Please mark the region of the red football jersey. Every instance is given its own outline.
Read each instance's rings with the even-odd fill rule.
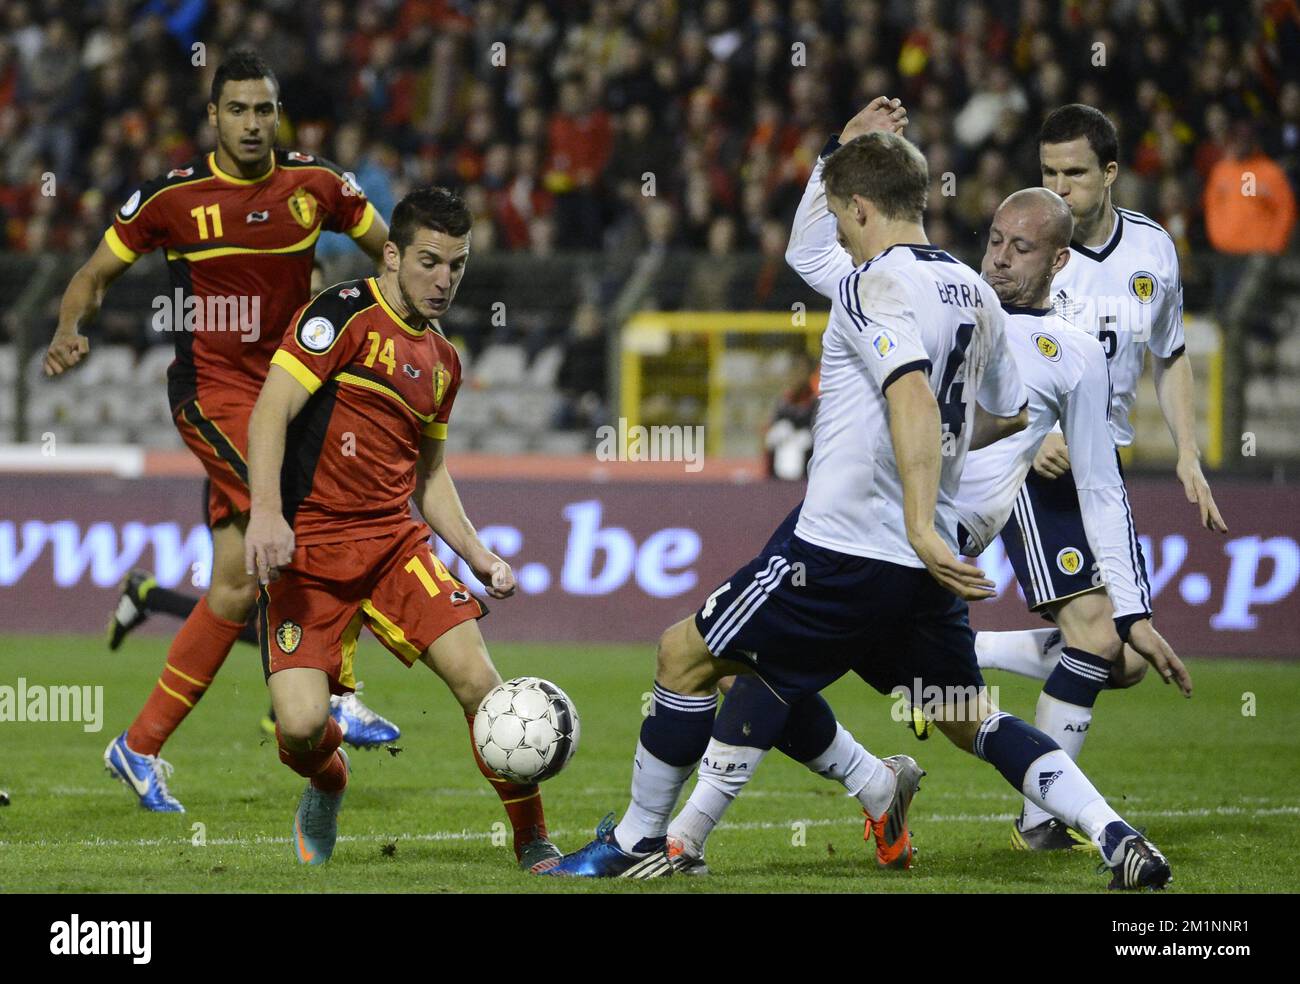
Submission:
[[[398,317],[382,296],[375,277],[338,284],[324,290],[296,314],[271,362],[291,373],[313,396],[289,427],[281,479],[282,507],[299,544],[339,542],[386,534],[410,521],[409,502],[416,485],[416,469],[422,436],[445,439],[449,417],[462,375],[457,351],[433,321],[416,330]]]
[[[345,232],[355,238],[366,234],[376,214],[362,192],[332,162],[294,151],[276,150],[266,175],[246,180],[221,171],[211,153],[144,185],[121,207],[104,239],[121,260],[132,263],[142,253],[165,248],[174,294],[155,303],[153,323],[156,330],[175,332],[176,358],[169,369],[169,397],[174,411],[194,397],[199,376],[257,394],[293,312],[309,299],[315,245],[322,230]]]

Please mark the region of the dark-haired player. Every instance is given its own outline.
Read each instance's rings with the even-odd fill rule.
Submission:
[[[620,823],[602,822],[593,841],[549,870],[550,876],[649,877],[697,868],[703,859],[691,851],[783,733],[791,712],[851,669],[882,693],[900,686],[922,692],[947,738],[991,764],[1011,785],[1089,834],[1127,886],[1168,877],[1168,866],[1149,843],[1114,811],[1074,762],[1047,735],[992,705],[976,663],[966,601],[991,597],[993,585],[980,570],[957,561],[955,500],[967,448],[1016,433],[1027,425],[1027,395],[1008,348],[1000,302],[988,284],[949,254],[928,244],[923,221],[929,177],[925,159],[912,143],[889,131],[901,125],[897,103],[882,98],[867,106],[815,170],[809,195],[820,197],[819,236],[844,248],[849,260],[826,285],[833,304],[823,343],[821,393],[807,494],[756,557],[710,594],[695,615],[672,626],[659,639],[654,708],[643,722],[634,761],[631,802]],[[906,815],[924,772],[908,755],[878,759],[865,752],[862,767],[879,864],[906,868],[912,854]],[[717,682],[734,672],[752,672],[771,697],[762,715],[748,715],[729,698],[715,718]],[[678,794],[697,764],[715,792],[713,813],[700,810],[668,822]]]
[[[1075,224],[1067,262],[1052,278],[1051,299],[1057,318],[1096,337],[1105,349],[1112,388],[1108,423],[1116,446],[1131,445],[1135,432],[1129,418],[1149,349],[1159,405],[1178,452],[1176,473],[1204,528],[1222,533],[1227,529],[1202,472],[1195,430],[1192,368],[1185,350],[1178,257],[1169,233],[1145,215],[1113,205],[1112,190],[1118,171],[1118,136],[1107,115],[1088,105],[1070,104],[1050,112],[1039,131],[1039,151],[1043,185],[1065,199]],[[1093,726],[1092,705],[1099,689],[1077,674],[1072,678],[1061,658],[1067,647],[1086,652],[1111,665],[1108,685],[1123,687],[1140,678],[1144,663],[1121,639],[1085,532],[1070,454],[1061,433],[1048,434],[1021,489],[1002,539],[1031,610],[1050,614],[1056,627],[1014,632],[980,632],[975,643],[981,667],[1010,670],[1050,681],[1036,709],[1036,724],[1076,758]],[[1011,837],[1014,847],[1048,851],[1076,846],[1065,829],[1028,799]],[[1131,548],[1145,587],[1147,572],[1135,537]],[[1178,677],[1171,669],[1160,668],[1166,685]],[[1063,677],[1071,678],[1071,687],[1052,686]]]
[[[257,54],[241,49],[224,60],[214,75],[207,115],[218,136],[216,150],[143,185],[120,208],[95,253],[73,277],[63,297],[58,326],[45,358],[45,372],[56,376],[81,362],[90,347],[80,330],[95,317],[106,289],[144,253],[164,248],[173,285],[184,297],[181,324],[174,324],[176,356],[168,371],[168,393],[174,420],[186,444],[202,462],[211,486],[208,510],[213,542],[213,569],[208,592],[191,611],[173,641],[157,685],[130,728],[112,741],[103,757],[110,773],[129,785],[147,810],[183,812],[165,784],[171,767],[157,756],[163,745],[205,692],[245,625],[256,598],[256,581],[243,570],[243,535],[248,509],[247,422],[272,355],[294,310],[308,299],[315,243],[323,230],[347,232],[369,256],[379,260],[388,231],[359,188],[333,164],[308,154],[274,149],[279,117],[278,84],[270,67]]]
[[[500,682],[475,621],[487,611],[446,569],[429,547],[430,527],[465,561],[495,599],[512,595],[516,584],[509,565],[485,546],[467,517],[443,458],[447,424],[460,381],[460,357],[438,327],[463,277],[470,247],[470,215],[463,201],[443,188],[421,188],[395,206],[382,276],[333,285],[297,312],[276,353],[250,422],[251,514],[245,537],[246,567],[266,587],[259,603],[263,660],[277,720],[280,758],[308,781],[294,820],[294,848],[301,863],[320,864],[331,857],[348,770],[338,726],[328,713],[330,695],[353,688],[352,657],[363,625],[408,666],[421,660],[444,680],[471,723],[482,697]],[[541,871],[560,857],[547,835],[539,789],[502,780],[474,752],[475,761],[501,798],[514,828],[516,857],[524,870]],[[410,515],[413,500],[425,522]]]

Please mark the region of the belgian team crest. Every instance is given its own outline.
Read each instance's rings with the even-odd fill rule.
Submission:
[[[303,187],[298,187],[287,201],[290,212],[296,221],[305,229],[310,229],[314,226],[317,209],[317,201],[312,194]]]
[[[1141,304],[1150,304],[1154,299],[1156,291],[1156,280],[1151,273],[1144,271],[1139,271],[1132,276],[1129,282],[1129,289]]]
[[[1036,347],[1043,356],[1050,361],[1057,362],[1060,360],[1060,352],[1059,343],[1051,336],[1045,333],[1035,333],[1032,337]]]
[[[275,636],[278,647],[286,654],[292,654],[298,647],[302,638],[302,627],[295,622],[285,619],[276,630]]]
[[[1058,568],[1066,575],[1075,575],[1082,569],[1083,559],[1081,552],[1077,549],[1070,546],[1061,550],[1057,555],[1056,560]]]
[[[451,374],[440,364],[435,371],[434,378],[434,386],[435,406],[440,406]]]

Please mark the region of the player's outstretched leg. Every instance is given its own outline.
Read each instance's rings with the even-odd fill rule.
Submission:
[[[476,621],[463,621],[443,633],[425,652],[421,658],[447,685],[461,705],[469,728],[471,750],[478,769],[499,796],[513,829],[515,855],[521,869],[538,875],[557,862],[561,855],[549,838],[539,784],[513,783],[500,777],[483,762],[473,741],[473,719],[485,694],[503,681],[491,661]]]
[[[1103,591],[1095,591],[1051,604],[1049,610],[1063,633],[1065,643],[1058,662],[1049,675],[1037,703],[1035,726],[1055,741],[1076,762],[1093,723],[1093,708],[1100,692],[1113,684],[1115,667],[1122,667],[1122,643],[1114,627],[1112,606]],[[1013,824],[1012,847],[1023,850],[1091,850],[1092,842],[1064,824],[1030,800],[1026,799],[1019,820]]]
[[[908,813],[925,771],[908,755],[896,755],[881,759],[871,754],[836,720],[833,710],[821,694],[813,694],[799,700],[792,706],[777,748],[819,775],[838,782],[857,800],[865,816],[864,839],[869,845],[874,840],[877,867],[909,869],[917,853],[911,842]],[[753,691],[752,680],[739,677],[728,693],[727,704],[738,698],[746,702]]]
[[[119,599],[110,618],[108,629],[108,645],[110,650],[117,650],[128,634],[146,621],[151,614],[160,613],[172,615],[183,620],[187,619],[200,602],[201,596],[188,594],[159,586],[153,574],[142,569],[134,569],[128,573],[119,586]],[[254,620],[250,617],[237,637],[237,641],[256,646],[258,642]]]
[[[300,800],[293,824],[293,847],[298,860],[305,864],[322,864],[331,858],[337,838],[337,819],[348,781],[347,755],[340,749],[341,731],[329,714],[329,677],[321,670],[304,667],[294,667],[273,673],[268,681],[277,720],[277,740],[281,762],[309,781]]]
[[[1017,717],[997,710],[982,689],[972,701],[950,702],[935,715],[936,725],[959,747],[992,764],[1008,782],[1030,800],[1070,826],[1083,831],[1100,850],[1106,865],[1114,873],[1109,888],[1162,888],[1173,879],[1168,862],[1155,846],[1116,813],[1073,761],[1052,738]]]
[[[998,669],[1041,680],[1047,679],[1059,661],[1065,643],[1060,628],[1041,628],[1030,630],[1006,631],[982,631],[975,634],[975,648],[978,664],[981,669]]]
[[[127,731],[123,744],[130,753],[146,758],[157,757],[158,752],[206,691],[242,630],[256,597],[256,581],[245,573],[242,540],[243,516],[236,521],[223,523],[213,529],[213,582],[207,595],[197,604],[171,643],[163,671],[139,715]],[[138,784],[128,781],[146,809],[159,809]]]
[[[643,722],[633,764],[631,801],[621,822],[615,825],[610,814],[597,828],[595,840],[564,859],[546,874],[558,876],[603,877],[636,877],[639,866],[653,866],[664,851],[670,817],[681,790],[709,746],[717,704],[716,682],[722,676],[740,671],[744,668],[712,657],[692,617],[665,630],[659,642],[653,706]]]

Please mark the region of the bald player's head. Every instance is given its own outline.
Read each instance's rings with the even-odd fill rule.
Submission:
[[[1073,228],[1073,219],[1067,203],[1051,190],[1039,187],[1017,191],[1005,199],[995,212],[981,269],[983,277],[992,286],[1004,305],[1039,309],[1047,307],[1052,279],[1068,260],[1068,250]]]

